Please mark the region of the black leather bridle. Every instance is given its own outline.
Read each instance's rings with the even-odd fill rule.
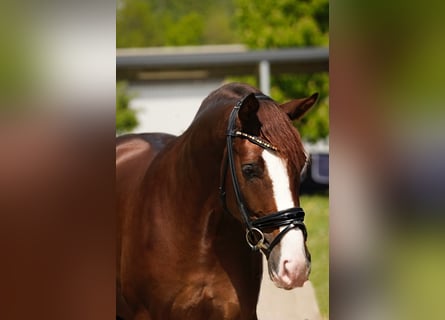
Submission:
[[[226,211],[228,211],[226,200],[226,194],[225,189],[227,170],[230,169],[234,192],[238,206],[240,212],[246,229],[246,240],[249,246],[254,250],[260,250],[268,257],[273,249],[288,231],[297,228],[302,230],[305,242],[307,238],[307,232],[305,224],[303,223],[305,214],[301,207],[295,207],[275,212],[263,217],[253,220],[251,218],[252,214],[247,207],[243,198],[236,173],[235,163],[233,153],[233,139],[237,137],[247,139],[251,142],[265,149],[277,151],[277,148],[259,137],[242,132],[235,128],[235,121],[239,111],[247,97],[247,95],[237,102],[232,111],[229,118],[226,141],[227,153],[222,174],[220,189],[221,200]],[[265,238],[264,235],[265,230],[271,230],[282,227],[286,227],[269,243]],[[262,94],[254,94],[257,99],[272,99]]]

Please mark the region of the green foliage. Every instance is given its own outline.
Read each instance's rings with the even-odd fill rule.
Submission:
[[[28,103],[23,103],[28,98],[39,92],[43,69],[42,64],[46,62],[42,57],[39,43],[34,37],[34,30],[30,29],[30,25],[22,13],[23,7],[19,4],[5,2],[0,5],[0,107],[0,111],[22,111]]]
[[[205,27],[203,33],[203,40],[205,44],[218,44],[239,43],[240,41],[238,35],[235,31],[234,23],[232,17],[234,9],[232,5],[231,1],[227,1],[227,5],[223,7],[224,6],[219,6],[211,7],[209,11],[205,14]]]
[[[144,0],[123,0],[118,2],[116,22],[116,47],[141,47],[160,44],[159,38],[159,34],[156,29],[157,29],[156,19],[152,11],[152,7],[148,1]]]
[[[265,0],[261,1],[241,0],[235,0],[236,7],[235,16],[238,32],[241,36],[244,43],[253,48],[270,48],[295,47],[328,45],[328,17],[329,11],[328,0],[309,0],[305,1],[285,0]]]
[[[165,33],[165,45],[170,46],[198,45],[203,43],[203,36],[204,22],[202,16],[195,12],[191,12],[177,19],[176,23],[171,16],[166,16],[164,21],[166,26]]]
[[[237,31],[241,38],[242,42],[255,49],[318,46],[328,46],[328,29],[329,7],[328,0],[308,0],[304,1],[286,0],[265,0],[261,1],[241,0],[235,0],[236,8],[234,19],[237,27]],[[304,140],[313,141],[327,137],[329,133],[329,110],[328,106],[329,80],[327,73],[316,73],[314,74],[294,74],[273,76],[271,83],[271,94],[274,99],[281,102],[310,95],[315,92],[319,93],[320,97],[316,107],[305,116],[301,121],[296,124]]]
[[[328,73],[315,73],[313,74],[283,75],[272,77],[272,82],[271,95],[278,101],[284,102],[296,98],[309,96],[317,91],[320,95],[318,102],[301,120],[297,120],[295,124],[304,140],[312,142],[322,138],[326,138],[329,134],[329,109],[328,105],[329,83]]]
[[[129,108],[129,104],[131,97],[127,92],[127,86],[125,82],[118,82],[116,88],[116,132],[119,134],[129,131],[135,128],[138,124],[135,111]]]
[[[317,46],[328,46],[328,31],[329,5],[328,0],[264,0],[260,1],[242,0],[227,1],[223,0],[208,1],[200,0],[119,0],[117,8],[117,32],[116,37],[117,47],[179,46],[188,45],[243,43],[254,49]],[[327,73],[293,74],[272,77],[272,98],[281,102],[310,95],[317,91],[320,95],[317,106],[296,125],[305,140],[312,141],[327,137],[329,133],[328,102],[329,83]],[[233,79],[253,84],[259,86],[253,76]]]
[[[176,46],[188,45],[221,44],[237,42],[237,36],[231,22],[230,18],[234,9],[231,1],[219,0],[215,1],[199,0],[166,0],[162,1],[148,0],[119,0],[117,8],[116,42],[117,48],[124,47]]]

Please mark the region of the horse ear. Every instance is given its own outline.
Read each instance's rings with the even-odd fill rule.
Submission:
[[[301,119],[306,112],[314,105],[318,98],[318,93],[315,93],[309,97],[306,98],[296,99],[280,105],[280,108],[287,113],[290,119],[293,120]]]
[[[254,135],[259,135],[261,124],[257,116],[257,112],[259,108],[259,103],[254,94],[252,93],[245,97],[241,107],[238,113],[238,117],[240,121],[242,131],[249,134]]]

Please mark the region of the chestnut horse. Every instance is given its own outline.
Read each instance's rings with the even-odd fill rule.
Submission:
[[[188,129],[178,137],[160,133],[127,135],[117,138],[116,165],[118,222],[117,279],[117,317],[123,319],[207,319],[257,319],[256,310],[262,275],[261,251],[267,258],[270,278],[279,288],[290,289],[302,286],[310,273],[310,255],[306,247],[306,229],[303,222],[304,212],[299,206],[300,173],[307,162],[300,136],[291,121],[299,118],[316,102],[317,94],[280,105],[253,87],[233,82],[215,90],[205,99]]]

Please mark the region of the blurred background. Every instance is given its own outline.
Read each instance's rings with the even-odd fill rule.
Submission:
[[[330,163],[330,252],[331,318],[338,319],[444,319],[445,263],[445,196],[445,97],[444,22],[445,4],[439,1],[334,1],[330,2],[330,75],[331,87],[330,140],[331,144]]]
[[[117,87],[116,128],[117,135],[129,132],[167,132],[178,136],[189,126],[203,99],[211,92],[227,82],[238,81],[251,84],[281,103],[318,92],[320,96],[317,106],[295,125],[300,132],[311,158],[311,164],[303,178],[301,204],[308,213],[307,221],[310,237],[308,243],[312,256],[311,284],[302,289],[289,293],[267,285],[268,276],[266,271],[259,307],[259,316],[263,319],[329,319],[328,260],[329,253],[328,234],[329,140],[329,5],[327,0],[296,1],[292,0],[275,1],[221,0],[216,1],[196,0],[191,1],[175,0],[118,0],[116,22],[116,69]],[[286,313],[282,309],[293,309]]]
[[[330,0],[329,7],[329,257],[322,265],[327,268],[329,260],[329,309],[324,306],[315,272],[312,277],[321,313],[332,319],[445,319],[444,296],[445,245],[444,214],[445,112],[444,5],[443,1],[368,1]],[[0,282],[0,308],[4,319],[112,319],[114,315],[114,216],[113,212],[116,121],[116,76],[119,80],[119,48],[130,47],[117,41],[117,21],[123,6],[119,3],[102,0],[76,1],[4,1],[0,2],[0,135],[1,139],[0,174]],[[254,23],[255,29],[243,36],[244,25],[231,33],[236,39],[206,45],[236,44],[237,50],[255,51],[285,49],[271,44],[273,40],[283,38],[273,28],[288,11],[293,13],[292,20],[283,27],[293,26],[286,39],[312,39],[310,30],[317,30],[310,14],[300,15],[292,11],[293,5],[302,5],[301,12],[309,12],[310,1],[296,1],[282,8],[278,0],[266,13],[252,0],[246,12],[261,18],[241,19],[243,23]],[[270,62],[271,78],[271,95],[278,102],[301,94],[278,95],[277,91],[287,87],[275,84],[273,62]],[[127,89],[132,85],[128,78],[124,96],[142,99],[145,93]],[[211,38],[217,38],[235,25],[230,22],[227,28],[220,26]],[[321,90],[322,86],[315,88],[308,81],[301,87],[309,93]],[[165,45],[186,45],[182,43],[136,45],[140,48]],[[217,23],[225,13],[221,9],[210,22]],[[156,31],[162,20],[147,20]],[[262,31],[257,44],[246,41]],[[310,229],[310,241],[323,238]],[[230,21],[242,17],[231,11]],[[307,44],[313,47],[326,47],[325,43]],[[299,44],[292,43],[287,48],[302,49]],[[172,22],[185,34],[191,31]],[[319,210],[310,207],[312,217]],[[259,71],[253,77],[257,85]]]

